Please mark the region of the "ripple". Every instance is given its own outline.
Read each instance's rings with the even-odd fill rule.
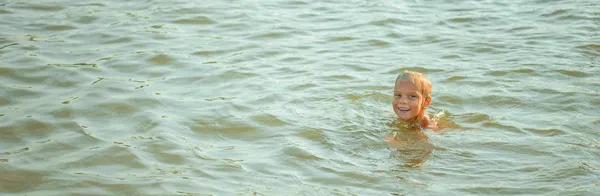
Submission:
[[[472,123],[484,122],[491,121],[492,119],[489,115],[480,113],[465,113],[467,114],[463,114],[455,115],[456,119],[463,122]]]
[[[466,76],[452,76],[448,78],[444,81],[452,82],[455,81],[463,80],[469,78]]]
[[[300,83],[302,84],[297,84],[291,85],[285,88],[291,91],[302,91],[318,87],[320,85],[318,85],[314,83]],[[2,103],[0,99],[0,106],[1,104]]]
[[[600,105],[600,98],[596,98],[592,100],[589,102],[595,105]],[[2,100],[0,98],[0,106],[2,104]]]
[[[224,101],[236,99],[238,97],[215,97],[213,98],[206,98],[203,100],[208,101]]]
[[[2,106],[10,104],[12,102],[8,99],[10,98],[4,97],[0,97],[0,105],[2,105]],[[1,89],[3,87],[1,86],[0,86]]]
[[[20,68],[0,67],[0,76],[3,76],[5,78],[9,78],[21,84],[27,84],[31,83],[36,84],[42,83],[48,79],[46,71],[52,73],[48,65],[42,67]],[[45,75],[37,75],[41,72],[41,73]],[[27,72],[29,74],[23,74]],[[7,82],[5,79],[3,82]]]
[[[536,93],[545,94],[562,94],[564,93],[555,89],[542,87],[535,86],[537,87],[531,87],[527,89],[529,90]]]
[[[249,104],[256,105],[272,104],[273,103],[285,100],[283,96],[281,94],[277,93],[270,93],[266,94],[263,94],[255,99],[248,102]]]
[[[490,71],[486,74],[493,76],[503,76],[508,74],[508,72],[504,71]]]
[[[23,148],[16,150],[4,152],[0,152],[0,155],[6,155],[4,156],[17,154],[28,151],[29,149],[29,147],[24,147],[26,148]]]
[[[116,145],[112,145],[108,146],[104,146],[100,148],[92,150],[92,152],[82,157],[78,160],[77,164],[79,168],[95,168],[95,170],[100,170],[100,171],[108,169],[115,172],[122,172],[129,173],[136,170],[133,169],[143,169],[148,168],[142,161],[147,159],[145,157],[141,157],[137,156],[134,149],[130,148],[126,148]]]
[[[378,26],[396,25],[402,24],[405,22],[403,21],[398,19],[392,18],[386,18],[384,19],[383,19],[371,21],[367,24]]]
[[[181,19],[173,21],[172,22],[176,24],[183,24],[200,25],[208,25],[217,23],[208,17],[204,16],[199,16],[197,17],[186,19]]]
[[[547,17],[550,16],[554,16],[563,15],[571,11],[571,9],[557,9],[559,10],[554,10],[553,12],[545,14],[541,14],[541,16]]]
[[[570,15],[563,15],[558,17],[557,19],[560,20],[578,21],[589,20],[590,18],[584,16],[578,15],[568,14]]]
[[[328,42],[342,42],[355,40],[357,38],[352,37],[345,36],[341,37],[333,37],[328,39]]]
[[[486,96],[480,97],[480,100],[484,103],[491,106],[500,106],[504,107],[505,106],[509,106],[513,107],[516,106],[523,105],[523,103],[520,99],[513,97],[502,96],[496,95],[488,95]]]
[[[327,143],[327,139],[325,134],[321,129],[317,129],[308,127],[303,127],[296,135],[307,139],[313,141],[318,141],[323,143]]]
[[[386,41],[374,39],[370,39],[372,40],[368,40],[369,45],[379,47],[385,47],[390,45],[391,43]]]
[[[183,153],[177,145],[161,140],[153,140],[152,142],[148,142],[143,146],[145,151],[151,152],[151,154],[156,160],[166,164],[179,165],[184,164],[188,158],[186,156],[182,155]]]
[[[50,25],[45,28],[45,30],[54,31],[59,31],[72,30],[77,28],[69,25]]]
[[[236,70],[228,70],[218,75],[220,78],[225,79],[231,79],[238,80],[256,77],[256,76],[260,76],[257,74],[252,72],[244,71],[244,72]]]
[[[294,0],[292,1],[287,1],[286,0],[285,5],[295,5],[293,6],[300,5],[306,5],[310,4],[305,1]]]
[[[57,130],[57,128],[54,124],[35,119],[33,117],[29,117],[29,118],[11,123],[7,125],[0,125],[0,127],[3,131],[0,134],[2,136],[0,140],[8,144],[13,143],[20,143],[25,141],[38,139],[45,138]]]
[[[517,26],[519,27],[514,27],[507,30],[509,32],[520,32],[524,31],[535,30],[536,28],[532,26]]]
[[[259,115],[253,115],[251,118],[252,120],[261,124],[262,125],[269,127],[279,127],[291,124],[282,120],[278,117],[274,115],[270,114],[261,114]]]
[[[464,192],[472,194],[481,195],[486,195],[497,194],[508,195],[525,194],[523,193],[530,194],[539,194],[557,191],[553,189],[545,187],[531,188],[515,186],[505,185],[486,185],[480,184],[482,185],[470,185],[464,186],[464,185],[456,189]]]
[[[439,102],[448,103],[456,105],[463,105],[463,102],[461,98],[456,96],[438,96],[440,97],[436,97],[436,102],[439,101]]]
[[[19,87],[17,86],[7,87],[0,85],[3,89],[6,96],[12,97],[11,102],[21,102],[18,100],[29,98],[40,97],[45,94],[45,93],[39,90],[40,89],[35,89],[31,87]]]
[[[486,122],[482,124],[483,126],[489,128],[493,128],[508,131],[516,133],[525,133],[519,128],[514,126],[501,124],[497,122]]]
[[[556,72],[569,76],[576,77],[585,77],[588,75],[585,72],[572,70],[556,70]]]
[[[456,17],[458,18],[454,18],[448,19],[449,22],[458,23],[469,23],[473,22],[473,18],[467,17]]]
[[[192,130],[198,133],[207,134],[214,136],[217,138],[239,138],[250,139],[250,136],[256,137],[260,137],[260,130],[255,126],[248,123],[243,119],[239,119],[234,117],[221,117],[217,119],[211,118],[201,119],[195,118],[189,125]]]
[[[3,175],[0,175],[0,181],[2,182],[0,185],[0,189],[4,193],[14,193],[21,194],[25,191],[31,190],[32,187],[42,186],[46,183],[48,183],[47,179],[50,174],[49,172],[40,171],[36,170],[28,170],[22,169],[12,168],[7,170],[3,169],[2,171]]]
[[[321,160],[321,158],[314,155],[308,151],[299,147],[293,146],[289,146],[282,149],[284,155],[290,156],[301,160]]]
[[[507,152],[525,155],[533,157],[543,157],[543,158],[556,156],[554,150],[553,152],[551,148],[539,148],[536,146],[529,145],[525,144],[519,144],[510,142],[502,141],[495,141],[491,142],[483,142],[482,145],[484,145],[496,149],[494,150],[499,150],[501,152]]]
[[[85,24],[92,24],[99,19],[99,17],[93,16],[82,16],[80,17],[76,20],[75,21],[76,23]]]
[[[51,111],[52,116],[56,117],[57,118],[72,118],[74,113],[74,110],[70,107],[61,107],[61,108],[56,110],[52,112]]]
[[[291,62],[289,63],[299,62],[306,61],[307,59],[303,57],[285,57],[283,58],[278,60],[278,61],[285,62]]]
[[[366,98],[372,99],[377,101],[382,100],[390,100],[390,104],[391,103],[391,99],[390,95],[381,93],[379,92],[363,92],[359,93],[347,93],[343,96],[350,100],[354,101]]]
[[[532,133],[543,136],[552,136],[563,135],[567,133],[566,131],[559,129],[552,128],[550,129],[529,128],[528,128],[524,128],[524,130],[525,130]]]
[[[252,40],[257,40],[272,39],[276,39],[286,37],[290,34],[279,32],[269,32],[267,33],[259,33],[259,34],[248,37],[247,39]]]
[[[487,75],[494,76],[504,76],[508,75],[512,76],[516,74],[522,74],[537,75],[535,70],[531,69],[523,68],[525,69],[521,69],[503,70],[495,70],[489,71],[485,74]]]
[[[332,75],[324,76],[325,80],[330,81],[337,81],[352,80],[356,80],[356,77],[348,75],[340,74],[342,75]]]
[[[105,115],[111,115],[115,114],[120,115],[130,115],[135,113],[139,111],[139,109],[135,106],[127,103],[115,102],[109,103],[111,102],[107,103],[98,104],[97,103],[96,108],[102,109],[99,112],[103,113]]]
[[[161,101],[155,98],[147,97],[137,97],[135,98],[131,98],[127,99],[127,102],[132,103],[134,103],[135,106],[139,108],[152,108],[163,105]]]
[[[419,72],[424,74],[429,73],[433,73],[446,71],[442,69],[428,68],[424,66],[423,67],[407,66],[399,66],[402,68],[399,68],[393,69],[385,73],[388,74],[392,74],[396,75],[403,72],[405,70]]]
[[[580,45],[576,46],[576,48],[589,50],[591,51],[595,51],[599,53],[600,53],[600,44],[583,44],[585,45]]]
[[[230,52],[229,50],[200,50],[202,51],[197,51],[192,53],[192,55],[203,56],[207,56],[207,57],[211,56],[215,56],[222,55],[226,54]]]
[[[46,5],[41,5],[37,4],[39,5],[25,5],[11,6],[15,8],[34,10],[37,11],[49,11],[51,12],[60,11],[66,8],[62,6],[58,6],[52,5],[54,6]]]
[[[175,61],[174,58],[173,58],[166,54],[158,54],[149,59],[149,61],[155,64],[162,65],[170,64],[174,62]]]
[[[458,59],[463,58],[459,55],[446,55],[439,58],[446,59]]]
[[[511,70],[512,72],[519,73],[534,73],[537,71],[533,69],[522,68],[524,69],[519,69]]]
[[[103,44],[121,44],[126,43],[133,42],[134,39],[130,37],[122,37],[118,38],[110,40],[103,42]]]

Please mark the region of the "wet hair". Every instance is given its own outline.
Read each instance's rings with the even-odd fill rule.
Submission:
[[[431,103],[431,99],[432,85],[429,79],[421,73],[417,72],[414,72],[405,70],[402,73],[397,76],[395,85],[396,84],[401,81],[409,81],[415,84],[416,85],[418,90],[421,91],[421,96],[423,96],[424,100],[423,104],[425,104],[428,99]]]

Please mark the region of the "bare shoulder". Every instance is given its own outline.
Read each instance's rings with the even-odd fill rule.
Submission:
[[[431,119],[427,116],[426,115],[424,119],[426,126],[424,126],[425,128],[430,129],[434,131],[438,130],[441,128],[438,125],[437,121]]]

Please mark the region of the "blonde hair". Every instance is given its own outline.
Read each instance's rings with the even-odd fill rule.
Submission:
[[[424,98],[423,103],[423,109],[419,115],[420,116],[424,116],[424,112],[425,112],[424,108],[427,101],[431,102],[431,99],[432,85],[429,79],[421,73],[406,70],[397,76],[395,85],[396,83],[403,81],[408,81],[414,83],[417,87],[417,89],[421,92],[421,96]]]

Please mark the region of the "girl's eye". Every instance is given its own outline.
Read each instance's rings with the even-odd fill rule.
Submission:
[[[411,95],[410,98],[417,98],[417,96],[413,95]]]

